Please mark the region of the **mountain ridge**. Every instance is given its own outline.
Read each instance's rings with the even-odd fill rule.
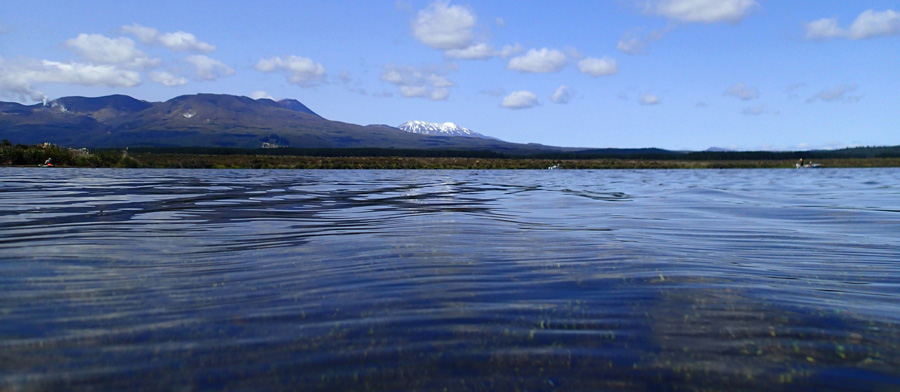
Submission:
[[[178,96],[163,102],[147,102],[124,95],[113,95],[98,97],[64,97],[31,105],[0,101],[0,138],[26,144],[54,143],[62,146],[100,148],[145,147],[224,147],[247,148],[274,147],[318,148],[379,148],[477,150],[516,154],[565,151],[570,149],[536,144],[517,144],[486,137],[431,136],[413,133],[382,124],[360,125],[325,119],[300,102],[292,99],[278,101],[223,94],[195,94]]]

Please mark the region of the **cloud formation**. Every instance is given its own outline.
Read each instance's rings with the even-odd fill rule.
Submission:
[[[569,86],[565,85],[559,86],[551,97],[551,101],[555,103],[562,104],[566,104],[570,101],[571,97],[569,91]]]
[[[501,107],[513,109],[524,109],[533,107],[538,105],[537,95],[527,90],[519,90],[511,93],[502,100]]]
[[[719,22],[738,23],[759,5],[756,0],[654,0],[647,4],[648,11],[680,22],[695,23],[715,23]]]
[[[449,88],[455,85],[451,80],[441,75],[442,71],[433,67],[426,66],[421,68],[417,68],[408,66],[387,66],[383,69],[381,80],[396,85],[402,97],[413,98],[426,98],[432,100],[446,100],[449,96]]]
[[[113,39],[97,34],[79,34],[76,38],[70,39],[65,42],[66,46],[71,49],[81,57],[91,62],[103,64],[116,64],[130,67],[149,68],[158,66],[161,60],[159,59],[152,59],[146,54],[136,48],[133,40],[123,37]]]
[[[859,87],[856,85],[839,85],[832,88],[820,91],[807,99],[807,103],[811,103],[816,101],[831,102],[856,103],[863,97],[860,95],[849,95]]]
[[[475,37],[473,31],[477,18],[472,11],[464,7],[450,4],[445,0],[439,0],[430,4],[424,9],[420,10],[412,21],[412,27],[413,35],[423,43],[435,49],[441,50],[462,49],[469,47]]]
[[[195,67],[195,79],[198,80],[205,81],[214,80],[234,74],[234,70],[221,62],[204,55],[189,55],[184,60]]]
[[[6,95],[38,101],[46,97],[43,93],[32,88],[33,83],[61,83],[88,86],[121,87],[132,87],[141,83],[140,74],[136,71],[120,69],[113,65],[105,64],[98,65],[72,62],[60,62],[45,60],[38,61],[30,60],[19,62],[7,62],[0,56],[0,88]]]
[[[807,39],[821,39],[840,38],[854,40],[866,39],[871,38],[894,35],[900,35],[900,13],[892,10],[880,11],[866,10],[857,17],[848,28],[841,28],[835,18],[825,18],[810,22],[805,24],[806,36]]]
[[[724,95],[729,95],[742,100],[749,100],[758,98],[760,94],[757,88],[747,86],[743,83],[739,82],[731,86],[725,90]]]
[[[136,23],[135,24],[124,26],[122,26],[120,30],[124,33],[133,35],[140,41],[145,44],[151,45],[156,43],[156,40],[160,32],[156,29],[140,25]]]
[[[154,71],[149,74],[151,80],[155,82],[169,87],[180,86],[188,84],[188,80],[183,77],[177,76],[169,72],[163,71]]]
[[[506,58],[514,54],[521,52],[522,49],[520,45],[506,45],[499,51],[493,48],[490,44],[484,43],[477,43],[461,49],[451,49],[444,52],[445,56],[449,58],[467,60],[479,60],[488,59],[496,57]]]
[[[486,59],[494,57],[498,54],[491,45],[484,43],[476,44],[460,49],[451,49],[444,52],[446,56],[450,58],[471,60]]]
[[[525,73],[542,73],[557,72],[565,66],[568,60],[565,54],[558,50],[543,48],[539,50],[531,49],[525,55],[511,58],[507,65],[507,69]]]
[[[273,73],[277,72],[284,73],[286,78],[290,83],[304,87],[312,86],[321,83],[325,80],[326,72],[324,66],[320,63],[316,63],[312,60],[304,57],[291,55],[285,58],[277,56],[269,58],[260,59],[254,67],[258,71],[266,73]]]
[[[133,87],[142,83],[141,71],[146,72],[150,80],[166,86],[181,86],[188,83],[187,79],[168,71],[157,70],[163,61],[159,58],[153,58],[137,48],[135,41],[126,37],[111,38],[103,35],[83,33],[64,42],[64,47],[79,56],[84,62],[71,61],[67,62],[29,59],[3,63],[0,67],[0,86],[6,95],[37,100],[44,98],[44,94],[32,86],[42,83],[56,83],[87,86],[118,87]],[[165,46],[173,50],[206,52],[214,50],[213,46],[198,40],[192,34],[181,32],[161,34],[155,29],[135,24],[121,28],[123,33],[132,34],[141,42]],[[234,70],[220,62],[203,55],[191,55],[182,60],[195,68],[194,78],[198,80],[212,80],[233,74]]]
[[[626,34],[617,42],[617,50],[627,54],[634,55],[644,53],[648,45],[663,38],[663,37],[674,28],[670,26],[665,29],[651,31],[642,37],[640,37],[634,34]]]
[[[661,103],[661,101],[659,97],[653,94],[647,93],[642,95],[641,95],[638,100],[641,105],[656,105]]]
[[[124,33],[133,35],[140,41],[145,44],[152,45],[161,45],[175,51],[184,51],[206,53],[211,52],[215,50],[215,46],[199,40],[193,34],[182,31],[167,33],[160,33],[157,29],[144,26],[135,23],[135,24],[124,26],[120,30]]]
[[[594,77],[598,77],[604,75],[612,75],[618,73],[618,68],[616,60],[608,57],[601,58],[588,58],[578,61],[578,67],[580,72],[591,75]]]

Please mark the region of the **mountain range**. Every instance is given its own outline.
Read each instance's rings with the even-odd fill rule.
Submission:
[[[253,99],[241,96],[210,94],[197,94],[176,97],[164,102],[147,102],[124,95],[113,95],[101,97],[65,97],[32,105],[24,105],[12,102],[0,102],[0,138],[21,144],[37,144],[46,142],[69,147],[109,148],[134,147],[229,147],[250,148],[273,147],[316,148],[373,148],[471,150],[491,151],[509,154],[526,154],[568,151],[572,149],[534,144],[511,143],[488,137],[448,123],[433,126],[423,122],[408,122],[399,128],[386,125],[360,125],[325,119],[297,100]],[[435,132],[425,132],[432,127]]]

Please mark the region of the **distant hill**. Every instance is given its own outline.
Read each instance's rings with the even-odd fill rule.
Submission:
[[[249,148],[274,147],[313,148],[381,148],[465,150],[492,151],[508,154],[523,154],[565,151],[569,149],[532,144],[516,144],[488,138],[467,138],[423,135],[408,132],[386,125],[359,125],[325,119],[297,100],[252,99],[240,96],[209,94],[178,96],[165,102],[146,102],[122,95],[98,97],[66,97],[30,106],[0,101],[0,138],[23,144],[36,144],[47,142],[70,147],[222,147]]]

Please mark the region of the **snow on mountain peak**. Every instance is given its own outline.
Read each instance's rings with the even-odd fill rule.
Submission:
[[[420,134],[435,136],[458,136],[467,137],[490,138],[465,128],[461,127],[452,122],[436,123],[431,123],[423,121],[408,121],[397,127],[403,131]]]

